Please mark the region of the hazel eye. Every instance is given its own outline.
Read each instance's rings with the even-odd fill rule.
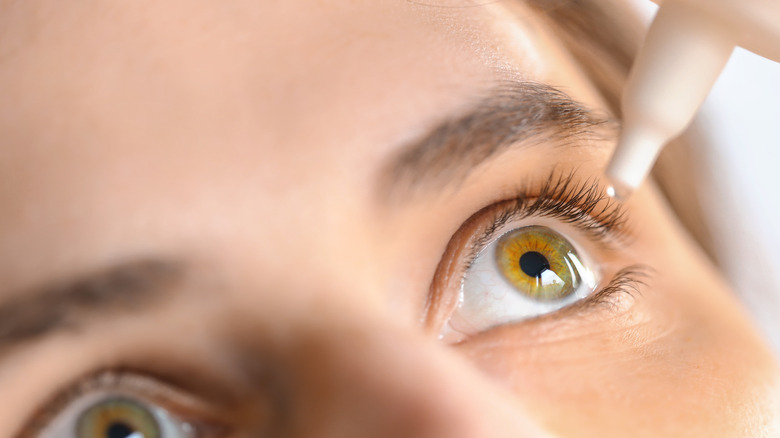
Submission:
[[[548,228],[536,226],[529,226],[507,233],[499,238],[496,247],[496,260],[502,274],[516,289],[521,294],[529,298],[541,301],[552,301],[564,298],[572,294],[579,287],[581,280],[578,268],[581,270],[583,266],[571,244],[558,234]]]
[[[78,419],[76,427],[76,434],[78,438],[161,438],[160,426],[153,413],[141,404],[128,399],[109,399],[97,403],[91,407]]]
[[[87,393],[69,403],[65,409],[54,417],[44,429],[36,436],[40,438],[196,438],[201,436],[194,426],[172,414],[159,405],[119,393],[114,394],[100,391]]]
[[[506,323],[517,322],[555,311],[579,301],[595,291],[597,284],[595,264],[562,235],[548,227],[533,225],[512,228],[484,246],[467,269],[462,280],[459,300],[441,334],[442,339],[453,341]]]

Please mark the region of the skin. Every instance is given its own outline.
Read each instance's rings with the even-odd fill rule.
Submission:
[[[575,169],[577,182],[599,177],[613,146],[612,137],[563,150],[551,141],[509,152],[474,169],[457,185],[400,199],[384,199],[377,188],[384,168],[404,145],[444,118],[456,115],[494,83],[511,78],[551,83],[588,107],[606,114],[604,102],[543,21],[521,5],[497,4],[468,8],[425,6],[411,2],[302,0],[282,2],[217,1],[115,2],[37,0],[33,2],[0,1],[0,230],[0,299],[10,299],[49,281],[94,271],[134,258],[176,259],[191,267],[150,307],[85,316],[73,328],[37,338],[0,356],[0,437],[15,437],[60,392],[100,370],[127,369],[176,394],[165,408],[187,419],[219,424],[233,436],[255,436],[266,430],[298,437],[478,437],[769,436],[778,431],[778,365],[721,277],[681,227],[650,181],[626,205],[632,236],[611,250],[575,231],[573,235],[608,277],[622,267],[642,262],[654,270],[640,294],[578,315],[562,313],[473,334],[455,346],[438,339],[438,332],[452,310],[452,287],[461,277],[441,275],[447,261],[462,259],[462,245],[480,224],[463,225],[477,211],[503,199],[523,181],[542,181],[554,169]]]

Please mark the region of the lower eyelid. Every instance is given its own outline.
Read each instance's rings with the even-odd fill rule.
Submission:
[[[560,313],[570,313],[576,315],[586,316],[591,315],[602,309],[608,310],[611,317],[629,310],[634,301],[643,294],[646,289],[654,271],[650,266],[637,264],[625,267],[614,274],[608,283],[598,289],[588,297],[566,308],[561,309]],[[554,312],[551,316],[557,316]]]
[[[636,299],[641,296],[654,270],[646,265],[632,265],[619,270],[614,274],[606,284],[597,289],[592,294],[580,301],[557,311],[524,321],[519,323],[538,323],[544,321],[559,322],[565,320],[569,320],[574,323],[580,322],[584,319],[591,321],[602,321],[606,318],[613,318],[630,310]]]
[[[525,340],[518,338],[518,329],[523,329],[523,333],[534,333],[533,340],[529,345],[537,343],[538,339],[545,338],[547,333],[554,334],[555,339],[561,337],[561,327],[566,326],[575,329],[581,328],[583,323],[602,323],[609,319],[615,319],[630,311],[637,298],[641,297],[649,285],[655,271],[651,266],[638,264],[624,267],[611,276],[609,282],[584,299],[571,305],[553,312],[520,321],[501,324],[470,336],[462,337],[456,341],[450,343],[454,345],[467,344],[473,341],[478,341],[484,337],[493,337],[502,333],[507,334],[502,339],[512,338],[512,342],[519,349],[525,344]]]

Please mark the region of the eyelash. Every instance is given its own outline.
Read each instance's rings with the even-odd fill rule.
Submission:
[[[630,237],[630,230],[627,224],[626,213],[621,204],[606,195],[606,190],[594,180],[587,180],[578,184],[575,179],[575,171],[564,174],[553,172],[537,190],[527,187],[518,191],[517,195],[512,199],[496,203],[477,213],[474,218],[493,213],[493,218],[487,220],[490,224],[472,243],[466,267],[470,267],[479,252],[491,241],[495,238],[498,230],[511,221],[532,217],[543,217],[556,219],[574,226],[609,249],[613,248],[615,241],[625,243]]]
[[[613,277],[609,283],[597,291],[581,302],[581,308],[590,308],[603,305],[612,306],[615,304],[614,298],[619,295],[626,295],[633,298],[637,295],[641,295],[643,287],[647,286],[648,281],[654,271],[650,266],[637,264],[626,267],[617,272]]]
[[[632,238],[626,211],[620,203],[607,196],[605,189],[595,180],[576,181],[576,171],[557,174],[554,170],[536,190],[529,184],[517,191],[513,198],[495,203],[481,210],[465,223],[486,221],[489,225],[472,240],[461,272],[465,272],[470,268],[481,251],[511,222],[531,217],[538,218],[551,218],[571,225],[598,243],[607,250],[614,250],[617,243],[628,244]],[[554,312],[527,319],[523,322],[553,317],[558,318],[564,315],[578,314],[590,309],[601,307],[616,309],[619,295],[633,297],[639,295],[654,271],[651,267],[639,264],[627,266],[615,273],[609,282],[583,300]]]

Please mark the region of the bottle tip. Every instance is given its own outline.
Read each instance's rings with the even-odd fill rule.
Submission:
[[[606,194],[611,198],[615,199],[622,202],[627,200],[631,195],[634,191],[628,185],[622,184],[617,181],[611,181],[611,183],[607,186],[606,190]]]

